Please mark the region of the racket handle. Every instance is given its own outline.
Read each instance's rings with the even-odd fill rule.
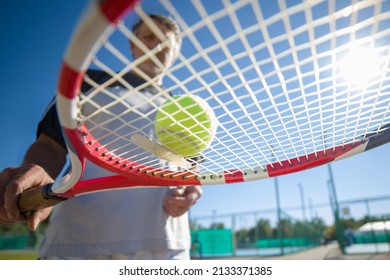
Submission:
[[[21,212],[26,215],[37,210],[56,205],[57,204],[67,199],[65,198],[55,196],[51,190],[52,184],[48,184],[40,187],[29,189],[22,193],[18,201],[18,205]]]

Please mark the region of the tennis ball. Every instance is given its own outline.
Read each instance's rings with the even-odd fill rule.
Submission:
[[[197,155],[206,148],[211,142],[216,132],[217,122],[215,115],[213,111],[206,101],[196,96],[188,94],[174,96],[166,100],[159,109],[156,114],[155,121],[155,129],[158,141],[164,146],[168,148],[177,154],[185,157],[189,157]]]

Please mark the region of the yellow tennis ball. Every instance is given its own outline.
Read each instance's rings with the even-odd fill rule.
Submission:
[[[168,148],[177,154],[186,157],[195,156],[209,146],[216,132],[217,122],[215,115],[213,111],[206,101],[194,95],[187,94],[174,96],[166,100],[159,109],[156,114],[155,121],[155,129],[159,143]]]

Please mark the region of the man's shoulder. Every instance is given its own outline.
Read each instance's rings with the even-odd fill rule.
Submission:
[[[86,77],[91,80],[98,84],[101,84],[110,79],[111,77],[109,74],[103,71],[94,69],[88,69],[85,74],[84,82],[83,83],[81,89],[82,93],[88,91],[92,86],[93,88],[93,84],[86,79],[85,80]]]
[[[110,75],[105,72],[101,70],[93,69],[88,69],[86,72],[86,76],[87,76],[93,80],[96,81],[98,81],[105,78],[108,79],[110,78]]]
[[[130,72],[124,73],[126,74],[120,75],[121,79],[116,80],[112,75],[104,71],[100,70],[92,69],[88,69],[86,73],[89,79],[93,80],[95,83],[100,84],[104,83],[109,80],[112,79],[108,86],[111,87],[119,86],[120,87],[127,87],[123,81],[124,80],[133,87],[136,88],[144,84],[145,80],[137,76]],[[82,92],[86,92],[94,86],[90,83],[84,79],[84,82],[81,89]],[[142,91],[147,91],[153,93],[159,92],[159,87],[150,86],[150,84],[147,88],[143,87]],[[168,94],[172,95],[171,93]]]
[[[86,72],[86,76],[94,81],[99,84],[100,84],[114,77],[110,74],[104,71],[95,69],[88,69]],[[145,81],[131,73],[126,73],[126,74],[122,76],[124,80],[126,80],[128,83],[137,85],[139,84],[143,84]],[[118,81],[113,83],[115,84],[115,85],[120,82]]]

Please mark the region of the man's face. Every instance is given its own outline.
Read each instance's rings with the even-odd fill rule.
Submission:
[[[168,30],[161,24],[157,20],[153,20],[156,25],[158,26],[169,42],[168,46],[164,47],[164,49],[161,45],[161,50],[156,54],[156,58],[160,61],[163,66],[163,68],[160,67],[150,59],[147,60],[138,65],[138,69],[139,68],[151,78],[155,77],[163,72],[172,65],[176,57],[175,51],[174,50],[178,48],[175,38],[174,32]],[[162,42],[153,31],[143,22],[139,27],[136,35],[149,50],[154,48]],[[131,43],[130,47],[135,61],[145,53],[133,43]]]

